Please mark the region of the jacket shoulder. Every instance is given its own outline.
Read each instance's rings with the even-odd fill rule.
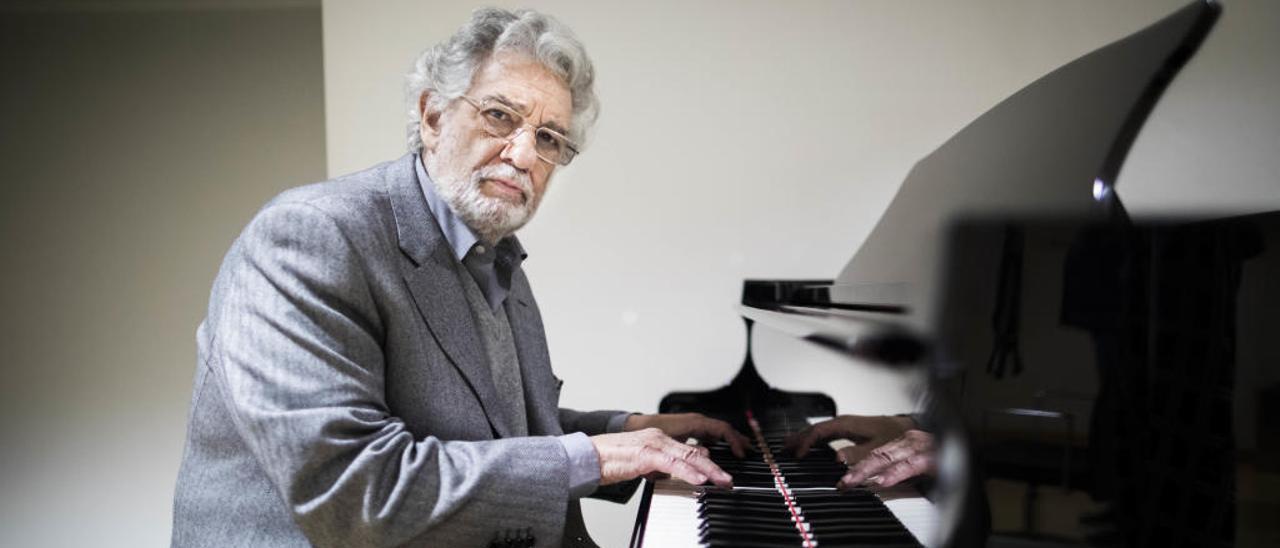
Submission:
[[[391,188],[403,184],[403,166],[396,167],[396,162],[386,162],[361,171],[326,181],[289,189],[276,196],[259,209],[242,231],[224,261],[224,266],[254,252],[268,259],[282,248],[295,249],[318,247],[328,250],[321,254],[337,253],[363,257],[364,261],[383,261],[396,254],[398,240],[395,215],[392,205]]]
[[[326,181],[306,185],[286,190],[272,199],[259,211],[258,217],[273,209],[291,205],[307,205],[325,214],[344,226],[361,226],[378,221],[383,214],[390,214],[391,208],[388,195],[389,169],[395,162],[385,162],[364,170],[342,176]]]

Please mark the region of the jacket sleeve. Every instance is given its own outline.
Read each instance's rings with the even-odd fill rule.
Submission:
[[[390,546],[412,542],[433,545],[481,545],[512,531],[532,532],[539,546],[559,543],[568,499],[568,460],[562,445],[554,436],[471,442],[418,439],[389,411],[384,398],[383,324],[362,256],[370,247],[314,204],[272,203],[251,222],[226,259],[211,301],[210,319],[215,321],[209,368],[220,382],[235,428],[288,505],[295,521],[314,546]]]
[[[590,436],[608,433],[613,433],[621,430],[619,421],[614,419],[631,414],[624,411],[609,410],[584,412],[566,408],[559,408],[559,421],[562,429],[565,433],[582,432]],[[620,426],[614,429],[609,428],[612,420]]]
[[[622,423],[631,413],[620,411],[604,411],[582,412],[565,408],[559,408],[559,416],[562,429],[566,432],[583,432],[589,435],[594,435],[621,431]],[[632,480],[604,486],[599,486],[587,497],[623,504],[629,500],[640,485],[640,477]]]

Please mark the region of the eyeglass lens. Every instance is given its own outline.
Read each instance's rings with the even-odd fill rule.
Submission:
[[[524,120],[522,116],[504,105],[488,103],[480,106],[479,110],[486,124],[487,131],[496,137],[506,138],[512,135],[518,129],[523,126]],[[535,150],[540,157],[552,163],[566,166],[576,153],[563,137],[546,128],[535,128]]]

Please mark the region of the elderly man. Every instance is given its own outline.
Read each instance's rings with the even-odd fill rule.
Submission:
[[[537,304],[520,264],[526,255],[513,233],[533,216],[555,170],[573,160],[597,111],[592,66],[579,42],[559,22],[538,13],[480,10],[453,37],[423,53],[408,81],[412,118],[409,156],[331,181],[285,192],[262,209],[232,246],[215,282],[206,319],[198,331],[198,360],[187,442],[175,494],[173,544],[179,546],[590,546],[576,499],[609,490],[645,474],[669,474],[692,483],[728,484],[731,478],[707,458],[705,450],[676,440],[691,437],[726,440],[740,453],[746,440],[724,423],[696,415],[634,415],[618,412],[579,412],[558,407],[560,381],[552,372]]]

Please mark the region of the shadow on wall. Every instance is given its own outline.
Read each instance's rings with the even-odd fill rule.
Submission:
[[[324,178],[325,161],[321,22],[319,4],[281,9],[199,3],[131,2],[117,9],[109,3],[48,3],[0,5],[0,117],[5,123],[0,135],[0,252],[6,259],[0,273],[0,346],[4,351],[0,397],[1,461],[0,545],[156,546],[168,543],[173,484],[180,457],[195,361],[194,335],[221,257],[250,215],[280,189]]]

